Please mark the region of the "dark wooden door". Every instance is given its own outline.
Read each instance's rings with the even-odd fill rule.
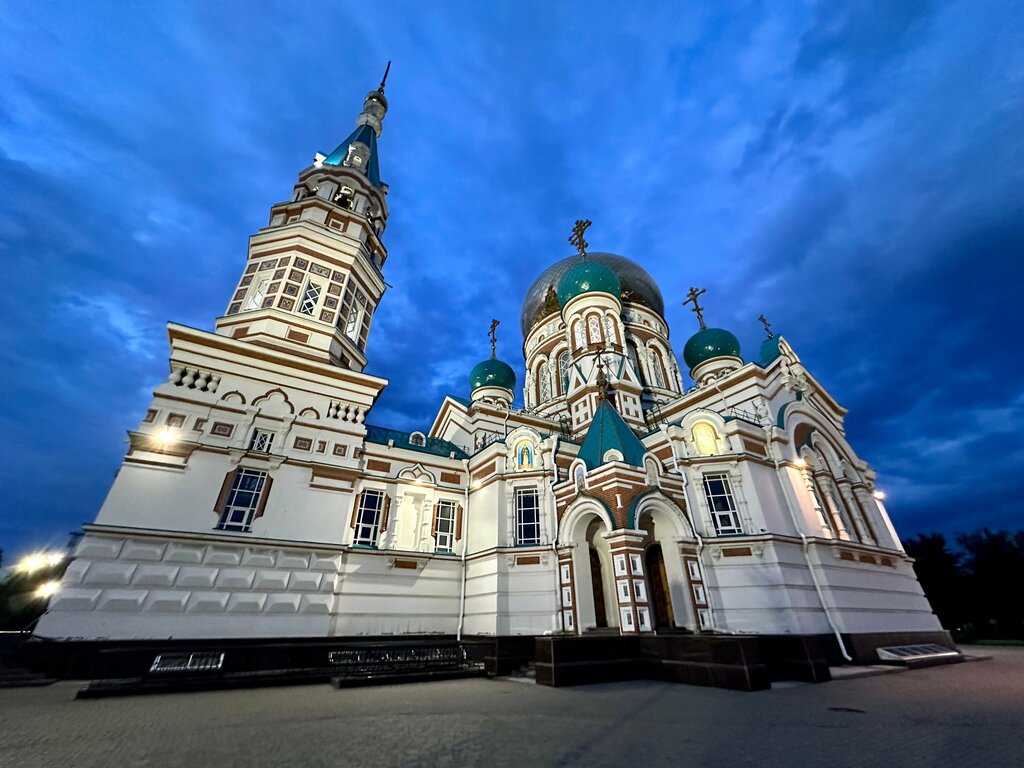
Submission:
[[[654,615],[655,628],[666,628],[672,626],[672,618],[670,596],[663,552],[660,544],[653,544],[646,550],[645,557],[651,603]]]
[[[598,554],[594,548],[590,548],[590,556],[591,574],[595,613],[595,622],[597,627],[608,627],[602,579],[602,568],[600,558]]]

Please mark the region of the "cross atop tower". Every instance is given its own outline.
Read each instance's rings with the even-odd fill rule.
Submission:
[[[764,315],[762,314],[757,318],[762,324],[767,334],[767,338],[770,339],[774,338],[774,334],[770,330],[771,325]]]
[[[388,60],[384,74],[378,90],[382,92],[384,91],[386,80],[388,76],[391,64],[391,60]]]
[[[691,287],[689,291],[687,300],[683,302],[683,306],[693,303],[692,311],[696,314],[701,330],[705,329],[706,325],[703,316],[703,308],[698,304],[698,299],[702,294],[706,293],[706,289],[698,289]]]
[[[575,247],[581,257],[586,258],[586,249],[589,244],[584,238],[585,231],[592,225],[592,221],[588,220],[577,220],[574,225],[572,235],[569,239],[569,243]]]
[[[496,319],[492,319],[488,335],[489,335],[491,346],[491,354],[492,358],[496,358],[496,329],[500,323],[500,321]]]

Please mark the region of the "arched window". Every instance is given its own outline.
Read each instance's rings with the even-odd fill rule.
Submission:
[[[583,325],[581,321],[577,319],[572,323],[574,341],[577,349],[583,349],[586,345],[584,334]]]
[[[575,473],[575,486],[577,490],[582,490],[585,486],[585,470],[583,466],[577,466]]]
[[[552,397],[551,373],[549,363],[543,362],[539,368],[538,374],[539,378],[539,397],[541,404],[549,401]]]
[[[698,454],[704,456],[714,455],[718,453],[718,435],[713,425],[707,422],[702,421],[696,423],[692,428],[691,433],[695,448]]]
[[[424,433],[419,432],[413,432],[410,436],[409,441],[410,445],[417,446],[421,447],[426,445],[426,441]]]
[[[615,331],[615,325],[613,320],[610,316],[606,315],[604,319],[605,337],[608,344],[612,344],[617,343],[617,335]]]
[[[646,387],[646,382],[644,373],[640,365],[638,355],[638,351],[635,343],[628,340],[627,345],[628,354],[634,370],[641,385]]]
[[[561,353],[558,359],[559,379],[561,389],[560,393],[564,395],[568,392],[570,369],[570,357],[568,351]]]
[[[666,378],[663,363],[660,352],[655,348],[651,348],[650,352],[651,368],[653,373],[655,386],[661,388],[665,388],[665,382]]]
[[[600,321],[597,315],[592,315],[587,318],[587,328],[588,342],[593,344],[594,343],[601,343],[601,330]]]

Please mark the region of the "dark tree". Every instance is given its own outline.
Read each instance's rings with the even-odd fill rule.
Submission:
[[[964,607],[964,576],[960,568],[960,555],[950,550],[944,535],[937,534],[920,534],[903,542],[907,553],[915,559],[914,568],[922,587],[943,627],[949,630],[959,630],[966,618]]]
[[[1013,532],[984,530],[980,532],[959,535],[956,539],[965,552],[962,563],[966,575],[965,584],[967,591],[966,607],[976,635],[982,638],[1024,638],[1024,590],[1020,589],[1024,581],[1024,531]]]

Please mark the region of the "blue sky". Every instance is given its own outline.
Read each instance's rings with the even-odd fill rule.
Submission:
[[[166,320],[208,329],[226,305],[244,260],[247,237],[266,222],[269,206],[288,197],[297,172],[345,135],[388,58],[394,61],[387,91],[391,107],[380,144],[382,177],[391,185],[386,296],[370,334],[370,371],[392,379],[370,421],[400,428],[427,427],[444,393],[466,394],[468,370],[487,353],[486,329],[492,316],[502,320],[499,352],[522,372],[519,302],[534,276],[571,250],[565,241],[574,218],[590,217],[592,249],[618,252],[643,264],[661,285],[677,351],[695,326],[680,304],[690,284],[706,287],[707,320],[735,331],[751,357],[762,335],[755,319],[763,311],[794,346],[811,372],[850,410],[847,426],[852,445],[875,466],[902,534],[1022,525],[1024,392],[1018,322],[1024,251],[1024,8],[1019,2],[685,2],[628,12],[622,3],[398,3],[29,3],[0,0],[0,253],[7,280],[0,298],[2,477],[6,503],[0,518],[0,545],[11,554],[54,543],[95,515],[154,386],[167,376]]]

